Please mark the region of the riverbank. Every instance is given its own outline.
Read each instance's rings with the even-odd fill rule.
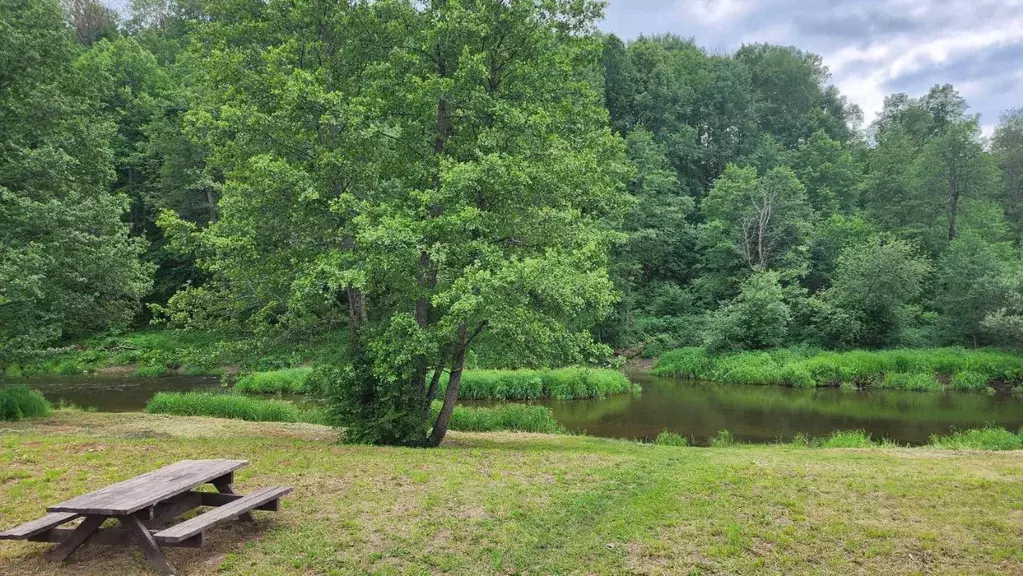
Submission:
[[[255,525],[233,524],[214,531],[207,547],[169,550],[170,559],[187,574],[506,574],[510,573],[669,574],[754,573],[803,574],[868,573],[1011,574],[1023,571],[1023,553],[1018,540],[1023,520],[1016,511],[1023,496],[1021,453],[952,452],[927,449],[811,449],[788,446],[751,446],[727,448],[676,448],[571,436],[453,433],[439,450],[337,446],[330,428],[304,424],[271,424],[170,416],[58,413],[48,419],[5,424],[0,440],[0,517],[12,524],[38,516],[48,504],[180,459],[230,457],[252,461],[236,479],[240,491],[273,484],[296,487],[279,514],[258,516]],[[0,573],[7,575],[147,574],[145,562],[121,551],[86,546],[64,567],[45,562],[41,543],[1,542]]]
[[[875,388],[918,391],[943,391],[995,393],[994,387],[1015,388],[1023,384],[1023,354],[995,349],[933,348],[929,349],[858,350],[837,352],[795,348],[713,355],[703,348],[681,348],[664,353],[654,362],[653,371],[660,376],[701,380],[727,384],[770,385],[801,387],[838,386],[852,388]]]

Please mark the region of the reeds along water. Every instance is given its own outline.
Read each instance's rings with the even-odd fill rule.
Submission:
[[[858,350],[843,352],[817,351],[801,349],[782,349],[767,351],[751,351],[711,356],[704,348],[683,348],[666,352],[656,361],[654,369],[657,375],[705,380],[731,384],[778,385],[808,387],[850,384],[855,386],[930,391],[952,389],[964,391],[986,391],[992,382],[1018,383],[1023,379],[1023,356],[996,350],[968,350],[963,348],[905,349],[872,351]]]

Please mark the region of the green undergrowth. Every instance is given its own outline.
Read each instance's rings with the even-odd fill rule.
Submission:
[[[459,390],[459,397],[472,400],[531,400],[545,398],[552,398],[564,400],[591,398],[601,398],[613,395],[639,392],[641,387],[630,382],[626,376],[617,370],[579,367],[569,367],[550,370],[468,370],[463,373]],[[441,384],[441,395],[447,384],[446,377]]]
[[[247,394],[304,394],[312,392],[309,388],[310,376],[314,370],[310,367],[301,367],[263,372],[254,372],[240,378],[234,386],[236,392]]]
[[[799,387],[833,386],[856,387],[875,387],[904,390],[937,391],[948,389],[963,391],[987,392],[993,382],[1017,383],[1023,381],[1023,355],[997,350],[968,350],[963,348],[905,349],[870,351],[827,352],[796,348],[717,355],[712,355],[702,348],[683,348],[666,352],[654,364],[654,373],[663,376],[707,380],[726,384],[779,385]]]
[[[135,375],[141,377],[161,376],[173,373],[188,375],[224,375],[229,367],[244,371],[269,371],[301,365],[332,357],[343,347],[347,337],[344,329],[335,329],[315,338],[286,337],[280,336],[255,337],[250,334],[234,334],[217,332],[164,329],[152,329],[132,333],[98,336],[68,345],[35,361],[8,366],[4,374],[10,378],[27,378],[52,375],[72,375],[128,366],[135,367]]]
[[[41,393],[20,385],[12,385],[10,386],[0,386],[0,421],[18,421],[26,418],[45,417],[51,412],[51,406]]]

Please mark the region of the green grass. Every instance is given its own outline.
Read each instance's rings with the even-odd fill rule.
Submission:
[[[288,401],[254,398],[239,395],[198,392],[175,393],[163,392],[157,394],[146,404],[146,412],[153,414],[166,414],[186,416],[205,416],[261,422],[301,422],[325,424],[327,419],[321,410],[303,409]]]
[[[20,385],[0,386],[0,421],[17,421],[27,418],[35,418],[49,415],[51,408],[49,403],[40,392],[28,388]]]
[[[995,427],[987,427],[982,429],[975,429],[960,431],[954,431],[946,436],[933,436],[930,440],[930,445],[942,448],[961,450],[990,450],[994,451],[1007,450],[1023,450],[1023,429],[1018,433],[1014,433],[1003,428]]]
[[[684,348],[665,353],[655,362],[654,373],[663,376],[706,380],[727,384],[772,385],[807,387],[825,386],[874,387],[928,391],[951,389],[963,391],[988,392],[990,383],[998,381],[1012,383],[1023,382],[1023,355],[999,350],[952,348],[833,352],[809,350],[800,348],[745,352],[713,356],[701,348]]]
[[[248,394],[304,394],[311,391],[307,388],[313,369],[309,367],[301,367],[271,371],[251,373],[239,379],[234,386],[236,392]]]
[[[468,370],[463,373],[458,397],[473,400],[531,400],[543,398],[553,398],[565,400],[588,398],[601,398],[613,395],[639,392],[639,386],[631,382],[618,370],[577,367],[569,367],[555,370]],[[447,384],[446,379],[442,383],[442,393]]]
[[[256,512],[256,525],[226,524],[201,548],[165,550],[181,573],[264,576],[285,574],[485,576],[515,574],[669,575],[749,574],[796,575],[863,574],[994,575],[1021,573],[1023,559],[1020,546],[1023,458],[1011,453],[882,448],[809,450],[787,445],[745,446],[726,449],[658,446],[585,437],[454,433],[440,450],[338,445],[330,428],[139,414],[54,414],[50,419],[9,424],[17,433],[0,435],[0,515],[6,528],[41,516],[47,506],[183,459],[236,458],[251,462],[235,474],[235,489],[244,494],[269,486],[294,486],[279,512]],[[51,564],[44,557],[51,544],[0,541],[0,573],[13,575],[102,574],[140,576],[152,573],[140,555],[86,544],[65,567]]]

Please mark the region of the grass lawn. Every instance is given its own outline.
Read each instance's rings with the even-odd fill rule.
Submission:
[[[279,513],[257,512],[256,524],[230,523],[214,529],[203,549],[168,549],[168,557],[186,574],[412,574],[1023,574],[1023,452],[961,452],[930,449],[816,449],[782,446],[695,448],[647,445],[590,438],[499,433],[451,433],[443,448],[432,450],[339,446],[331,429],[309,424],[262,423],[144,414],[109,414],[57,411],[47,419],[0,424],[0,515],[4,528],[41,515],[47,505],[185,458],[246,458],[252,462],[236,476],[240,492],[277,484],[295,486]],[[0,575],[145,575],[148,567],[138,554],[121,549],[85,545],[63,567],[46,562],[41,555],[52,545],[0,541]]]

